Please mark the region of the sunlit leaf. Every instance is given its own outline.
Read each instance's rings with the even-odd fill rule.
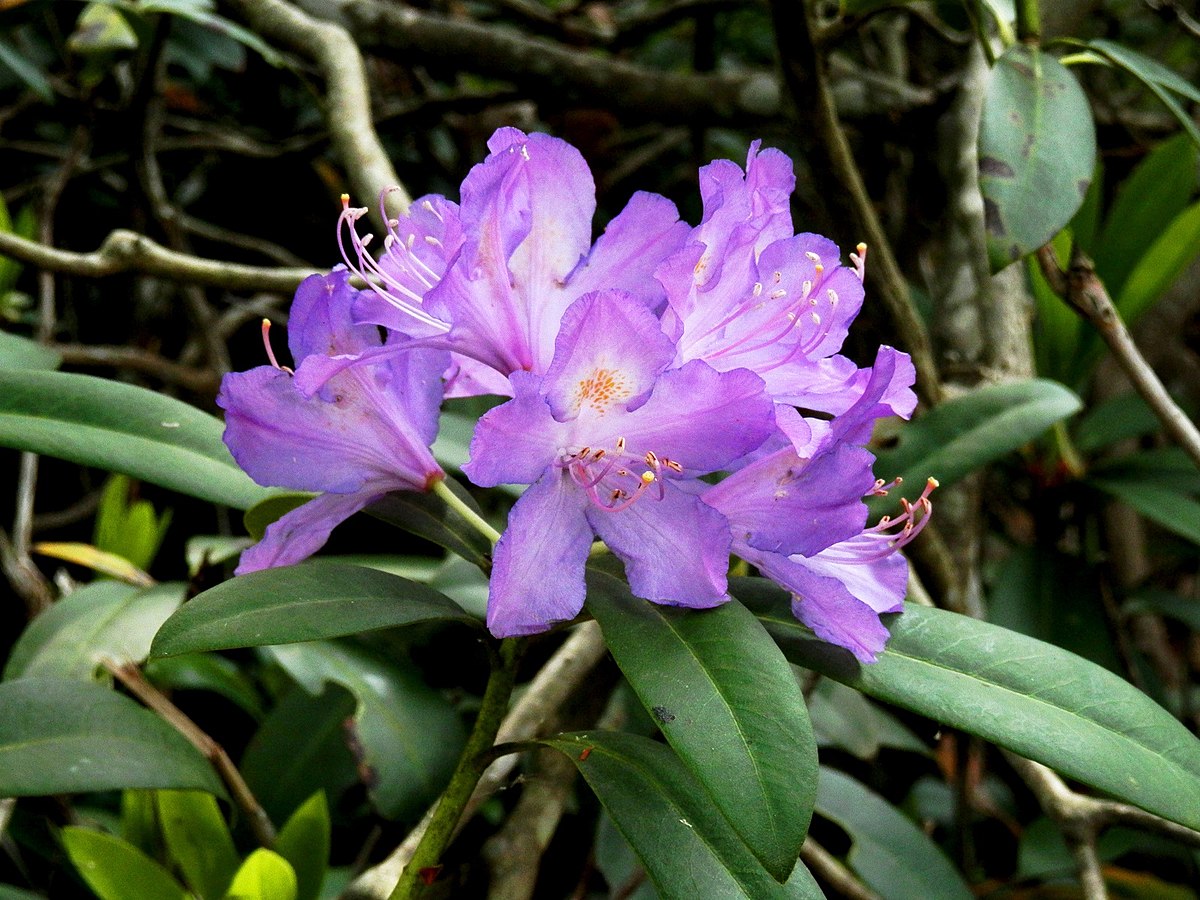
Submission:
[[[202,898],[221,897],[229,885],[240,863],[230,832],[214,798],[206,793],[191,791],[160,791],[155,794],[159,823],[168,853],[179,868],[187,885]]]
[[[154,579],[123,556],[102,550],[92,545],[79,542],[38,542],[31,546],[32,552],[77,565],[139,587],[149,587],[155,584]]]
[[[137,848],[117,838],[95,830],[68,825],[62,832],[62,841],[72,864],[86,883],[101,900],[188,900],[186,892],[164,867]]]
[[[1138,261],[1114,301],[1126,322],[1133,323],[1161,297],[1200,254],[1200,201],[1185,209],[1164,227],[1160,221],[1153,232],[1159,236]]]
[[[226,896],[227,900],[297,900],[297,878],[291,866],[280,854],[261,848],[252,852],[237,872]]]
[[[278,834],[275,849],[292,866],[297,882],[297,900],[317,900],[325,874],[330,849],[331,829],[328,806],[323,792],[318,791],[297,809]]]

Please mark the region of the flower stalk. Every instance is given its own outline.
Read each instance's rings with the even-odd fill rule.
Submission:
[[[501,640],[493,651],[492,667],[479,712],[455,770],[433,813],[427,828],[391,895],[389,900],[408,900],[422,896],[426,887],[434,881],[440,860],[455,835],[464,810],[480,778],[492,760],[488,754],[506,712],[515,681],[516,670],[523,643],[515,638]]]
[[[437,479],[430,490],[479,532],[495,545],[500,538],[501,534],[477,513],[448,487],[444,479]]]

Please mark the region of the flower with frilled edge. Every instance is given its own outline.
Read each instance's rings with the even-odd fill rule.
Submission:
[[[515,505],[496,549],[488,605],[488,626],[497,637],[534,633],[578,614],[585,598],[584,569],[594,535],[599,537],[624,564],[633,594],[656,602],[705,608],[728,600],[726,577],[731,536],[725,517],[698,498],[698,476],[724,468],[762,443],[773,430],[772,404],[757,376],[746,370],[719,372],[699,360],[671,369],[675,348],[643,301],[614,290],[584,295],[566,310],[545,375],[517,372],[511,376],[514,398],[484,415],[478,424],[464,471],[477,485],[532,484]]]
[[[441,375],[449,363],[445,351],[418,347],[391,354],[376,362],[350,367],[327,379],[315,394],[301,390],[291,370],[274,364],[225,376],[217,402],[226,412],[225,441],[239,465],[259,484],[322,493],[269,526],[262,541],[242,554],[238,574],[298,562],[322,547],[335,525],[394,490],[424,491],[445,476],[429,449],[436,435],[442,394]],[[309,366],[332,357],[352,359],[383,345],[376,326],[352,323],[351,310],[357,292],[348,285],[348,272],[338,270],[327,276],[312,275],[299,286],[289,315],[288,342],[299,375]]]

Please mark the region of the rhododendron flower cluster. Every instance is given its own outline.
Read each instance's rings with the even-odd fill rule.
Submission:
[[[902,609],[908,566],[897,550],[918,532],[929,516],[931,483],[915,503],[901,502],[901,515],[870,525],[864,498],[888,492],[865,445],[878,418],[912,414],[914,370],[906,353],[882,346],[873,365],[861,368],[838,352],[863,302],[864,246],[843,266],[838,247],[819,235],[794,233],[788,204],[795,183],[789,158],[752,144],[745,168],[721,159],[700,170],[703,219],[695,228],[679,220],[674,204],[657,194],[637,193],[593,244],[594,183],[581,155],[561,139],[504,128],[489,140],[490,155],[463,182],[459,204],[438,196],[419,198],[407,215],[389,221],[377,255],[356,227],[365,210],[346,206],[338,227],[345,267],[307,280],[298,291],[288,330],[296,372],[274,364],[227,376],[218,402],[227,410],[226,440],[239,463],[260,483],[322,492],[271,526],[262,542],[245,553],[238,572],[297,562],[321,547],[335,524],[393,490],[427,490],[445,476],[431,454],[442,397],[494,394],[509,398],[479,420],[463,472],[479,487],[526,485],[494,550],[487,625],[499,637],[536,633],[579,615],[585,600],[584,569],[597,539],[623,563],[632,593],[651,602],[704,609],[727,602],[729,555],[736,554],[792,593],[794,613],[821,637],[873,662],[888,638],[878,614]],[[350,272],[361,275],[364,288],[351,287]]]

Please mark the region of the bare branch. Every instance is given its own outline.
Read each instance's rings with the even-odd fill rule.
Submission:
[[[282,0],[229,0],[260,35],[310,59],[320,68],[326,84],[326,115],[335,151],[342,162],[358,202],[373,208],[375,200],[384,189],[394,187],[387,199],[389,214],[404,213],[412,201],[383,149],[374,127],[367,81],[362,56],[354,39],[340,25],[315,19]]]
[[[183,365],[149,351],[134,347],[116,346],[93,346],[78,344],[51,345],[51,349],[60,354],[64,363],[69,365],[110,367],[149,375],[165,383],[175,384],[199,394],[215,395],[219,384],[219,376],[212,370]]]
[[[0,253],[39,267],[45,271],[94,278],[100,278],[127,272],[135,272],[152,275],[176,282],[197,284],[237,291],[266,291],[292,293],[304,278],[317,270],[300,268],[260,267],[206,259],[172,251],[138,233],[118,228],[110,233],[99,249],[90,253],[78,253],[59,249],[23,238],[13,233],[0,231]]]
[[[800,858],[812,871],[843,896],[852,900],[880,900],[879,895],[861,883],[850,871],[822,846],[808,836],[801,849]]]

